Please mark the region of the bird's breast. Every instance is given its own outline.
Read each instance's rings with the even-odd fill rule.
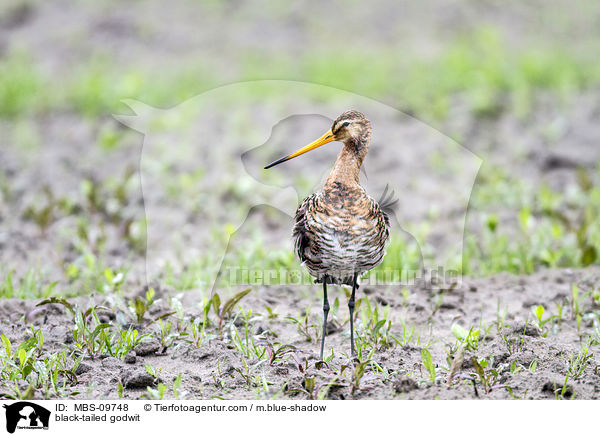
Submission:
[[[380,213],[373,208],[373,201],[366,194],[362,188],[343,188],[334,186],[334,189],[324,189],[306,211],[305,222],[306,234],[309,240],[302,257],[313,275],[318,275],[325,272],[333,277],[337,276],[344,277],[353,272],[363,272],[372,268],[381,262],[384,252],[387,235],[387,229]]]

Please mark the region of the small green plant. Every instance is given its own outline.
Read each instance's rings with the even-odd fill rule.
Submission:
[[[266,350],[268,357],[268,363],[271,367],[277,360],[281,360],[286,355],[297,351],[296,346],[285,344],[274,344],[267,338],[266,338],[259,341],[258,344],[264,346]]]
[[[364,337],[363,339],[366,343],[379,349],[386,349],[392,346],[392,338],[390,334],[391,322],[389,319],[389,305],[382,310],[376,305],[372,305],[367,297],[362,297],[360,307],[361,319],[363,327],[363,331],[358,331],[357,334]]]
[[[149,399],[156,400],[160,400],[164,399],[164,396],[167,390],[167,386],[163,383],[159,383],[156,388],[153,388],[149,386],[147,388],[147,396]]]
[[[458,341],[464,346],[466,350],[471,351],[477,351],[479,345],[479,341],[480,329],[476,329],[472,327],[468,330],[458,324],[453,324],[451,327],[451,331]]]
[[[500,299],[497,300],[496,320],[495,325],[496,323],[497,332],[499,333],[507,327],[506,323],[505,325],[505,320],[508,312],[508,308],[506,306],[504,309],[501,314],[500,307]]]
[[[408,327],[404,319],[400,319],[400,323],[402,328],[402,334],[401,338],[396,335],[390,334],[390,336],[396,343],[402,347],[409,345],[412,342],[415,335],[416,328],[414,324]],[[417,335],[416,345],[420,345],[420,338],[418,334]]]
[[[372,360],[364,360],[357,363],[354,367],[353,375],[352,379],[352,383],[350,387],[350,392],[353,397],[357,394],[360,389],[360,384],[364,377],[366,373],[368,367]]]
[[[130,304],[135,314],[137,324],[142,324],[144,320],[145,315],[154,301],[155,292],[154,288],[150,287],[145,294],[145,298],[137,297],[133,300]]]
[[[147,373],[156,379],[158,377],[158,373],[156,369],[152,366],[149,364],[145,364],[144,367]]]
[[[319,327],[315,324],[309,322],[310,307],[307,307],[303,314],[298,317],[298,319],[290,316],[285,318],[287,320],[292,323],[296,325],[298,333],[299,333],[309,342],[315,342],[319,336]]]
[[[582,376],[589,365],[591,360],[593,357],[593,353],[591,353],[590,346],[593,340],[591,336],[590,337],[575,356],[572,353],[569,359],[569,365],[567,371],[568,378],[577,379]]]
[[[538,359],[534,359],[530,364],[528,369],[531,373],[535,373],[535,372],[537,368],[538,363]]]
[[[100,322],[96,312],[99,309],[107,309],[100,306],[93,306],[84,311],[77,306],[74,310],[74,316],[75,328],[73,332],[74,346],[80,350],[85,350],[90,357],[93,358],[102,353],[106,346],[106,334],[105,330],[111,327],[111,324]]]
[[[545,309],[543,305],[539,305],[532,308],[532,311],[535,316],[535,324],[541,333],[543,337],[547,337],[548,331],[546,325],[551,321],[555,319],[555,316],[547,317],[544,321],[543,317],[545,312]]]
[[[474,355],[471,360],[476,373],[476,377],[478,377],[479,381],[483,387],[486,394],[491,393],[494,389],[506,387],[503,385],[498,385],[497,381],[499,377],[499,373],[497,369],[493,368],[493,359],[484,359],[478,360]]]
[[[221,306],[221,300],[219,294],[217,293],[214,294],[211,300],[211,304],[215,314],[217,314],[219,331],[222,330],[225,319],[231,315],[235,307],[247,294],[251,292],[251,287],[238,293],[232,297],[228,300]]]
[[[77,383],[75,371],[81,359],[71,360],[66,351],[55,353],[42,353],[43,337],[40,330],[32,328],[33,337],[25,341],[15,348],[6,335],[0,334],[2,345],[0,352],[0,380],[3,386],[12,388],[12,393],[3,393],[5,397],[17,399],[31,399],[37,391],[44,398],[49,398],[53,395],[63,396],[77,394],[67,389]],[[27,387],[25,391],[20,390],[24,383]]]
[[[252,325],[252,310],[250,309],[244,313],[242,310],[243,327],[241,336],[235,324],[235,318],[229,325],[229,336],[230,334],[232,344],[247,357],[253,357],[257,359],[263,359],[267,349],[261,346],[260,342],[256,339],[255,335],[251,333]]]
[[[435,383],[436,373],[436,369],[432,359],[431,353],[425,348],[421,348],[421,354],[422,362],[424,366],[428,372],[431,383]]]
[[[185,393],[180,391],[181,386],[182,382],[182,374],[178,374],[174,381],[173,386],[173,395],[176,399],[180,399],[180,397]]]
[[[245,382],[248,388],[257,387],[255,386],[260,386],[261,382],[260,377],[252,374],[256,368],[261,362],[253,365],[249,365],[246,359],[242,358],[243,368],[233,368],[242,378]]]
[[[4,279],[0,284],[0,298],[20,298],[24,299],[47,298],[56,293],[55,290],[58,282],[53,282],[49,284],[46,284],[40,274],[34,271],[29,271],[19,280],[15,280],[13,276],[13,271],[9,271]]]
[[[522,335],[515,337],[510,337],[507,335],[503,335],[502,337],[506,347],[510,356],[518,352],[521,352],[524,346],[525,342],[525,336],[527,331],[528,323],[528,319],[527,317],[523,331]]]

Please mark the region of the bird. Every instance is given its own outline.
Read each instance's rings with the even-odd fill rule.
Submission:
[[[383,261],[390,233],[390,222],[386,207],[369,196],[359,182],[359,173],[369,148],[371,136],[371,123],[360,111],[348,110],[340,115],[325,134],[306,146],[265,166],[266,170],[333,141],[343,142],[343,146],[328,177],[321,190],[310,195],[301,202],[296,212],[292,236],[295,242],[295,251],[301,262],[315,279],[315,283],[323,283],[323,321],[320,352],[320,361],[323,357],[328,315],[330,308],[327,293],[327,285],[346,285],[352,288],[349,300],[351,356],[355,358],[354,323],[355,294],[359,286],[358,279]]]

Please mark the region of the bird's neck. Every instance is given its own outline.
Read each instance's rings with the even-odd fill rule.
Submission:
[[[350,185],[359,184],[359,174],[361,166],[368,149],[369,141],[369,137],[367,136],[358,140],[354,139],[350,139],[345,142],[341,151],[327,180],[326,185],[330,185],[336,182],[346,185]]]

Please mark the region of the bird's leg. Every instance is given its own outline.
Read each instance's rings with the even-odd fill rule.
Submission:
[[[321,345],[320,360],[323,360],[323,356],[325,339],[327,327],[327,319],[330,308],[327,295],[327,275],[323,279],[323,299],[324,297],[323,308],[324,317],[323,324],[323,328],[321,341]]]
[[[352,290],[350,298],[348,304],[350,316],[351,343],[351,354],[353,358],[356,355],[355,351],[354,339],[353,330],[353,319],[355,303],[355,293],[357,286],[357,280],[358,276],[356,273],[354,276]]]

